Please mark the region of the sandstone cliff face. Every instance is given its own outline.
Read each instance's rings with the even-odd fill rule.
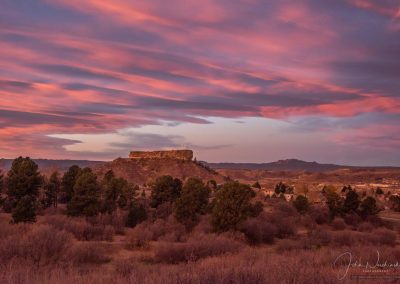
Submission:
[[[134,151],[130,152],[129,157],[131,159],[174,159],[178,160],[191,161],[193,158],[193,151],[191,150],[169,150],[167,151]]]

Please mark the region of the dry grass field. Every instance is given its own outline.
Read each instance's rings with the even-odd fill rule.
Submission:
[[[0,283],[7,283],[205,283],[348,283],[356,275],[371,276],[396,275],[398,268],[377,268],[372,272],[366,272],[365,263],[394,263],[400,258],[400,252],[398,228],[392,224],[373,219],[364,222],[338,218],[332,222],[328,221],[326,211],[320,208],[315,208],[305,215],[298,214],[292,205],[279,199],[270,200],[264,204],[265,212],[245,223],[240,231],[217,234],[213,233],[207,215],[203,216],[199,224],[189,233],[171,216],[142,223],[132,229],[123,227],[125,216],[123,212],[116,212],[111,216],[100,216],[93,218],[73,218],[62,215],[63,208],[48,210],[38,217],[37,223],[13,225],[9,224],[10,214],[1,214],[0,238]],[[373,283],[386,283],[384,279],[378,280]],[[349,255],[343,253],[351,253],[353,259],[349,260]],[[360,266],[350,262],[359,261]],[[346,273],[346,267],[351,266]]]

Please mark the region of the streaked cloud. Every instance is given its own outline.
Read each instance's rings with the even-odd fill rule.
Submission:
[[[368,161],[380,162],[379,149],[397,149],[400,142],[393,133],[398,130],[393,123],[400,114],[399,78],[400,74],[400,4],[395,0],[375,1],[368,0],[326,1],[311,0],[291,1],[220,0],[192,1],[146,1],[84,1],[70,0],[40,1],[4,0],[0,13],[0,133],[8,137],[0,142],[0,155],[10,157],[19,152],[48,157],[69,157],[71,145],[81,145],[81,140],[72,138],[76,135],[118,134],[124,129],[156,125],[170,128],[183,124],[211,125],[216,123],[215,117],[241,121],[252,117],[292,122],[298,135],[309,134],[311,139],[318,139],[321,135],[330,143],[352,147],[371,145],[378,150]],[[107,157],[119,154],[129,148],[147,144],[149,148],[176,147],[177,138],[191,142],[190,132],[163,135],[152,133],[133,136],[128,141],[122,135],[110,142]],[[234,144],[209,136],[209,140],[222,152],[230,153],[224,145]],[[190,142],[205,155],[212,146]],[[36,147],[44,144],[53,145],[48,151]],[[279,135],[283,138],[288,128],[282,127]],[[26,143],[9,143],[13,138],[19,142],[26,138]],[[313,159],[324,158],[322,151]],[[242,145],[251,147],[248,141],[241,141]],[[53,134],[70,135],[56,138]],[[224,135],[224,127],[220,126],[220,134]],[[282,159],[288,153],[281,150]],[[357,130],[353,127],[357,120]]]

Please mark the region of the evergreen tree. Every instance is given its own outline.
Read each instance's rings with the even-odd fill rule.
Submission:
[[[337,194],[334,187],[332,186],[324,186],[323,190],[322,190],[325,196],[327,205],[329,210],[331,219],[332,219],[337,215],[343,214],[343,201],[341,197]]]
[[[255,188],[261,189],[261,187],[260,183],[257,181],[251,186]]]
[[[360,202],[358,194],[353,190],[349,190],[346,195],[346,197],[344,201],[344,209],[346,213],[349,212],[356,212],[358,209]]]
[[[364,219],[365,218],[371,215],[375,215],[379,212],[378,208],[376,204],[376,200],[373,197],[369,196],[362,201],[360,207],[361,211],[361,215]]]
[[[106,173],[102,182],[103,192],[103,199],[102,212],[112,213],[114,211],[118,208],[123,208],[133,201],[135,190],[125,179],[121,178],[116,178],[111,170]]]
[[[173,202],[180,196],[182,188],[182,183],[179,179],[168,176],[162,176],[157,178],[155,182],[151,188],[152,192],[151,193],[151,207],[157,207],[161,204],[167,202]]]
[[[147,214],[145,209],[143,205],[141,204],[137,204],[136,202],[132,202],[132,203],[129,209],[126,224],[127,227],[134,227],[138,224],[146,220],[147,218]]]
[[[71,201],[73,194],[74,186],[79,175],[81,174],[82,170],[79,166],[75,165],[72,165],[64,174],[62,180],[62,187],[63,195],[64,195],[61,201],[59,202],[67,203]]]
[[[43,182],[43,177],[41,176],[36,163],[28,157],[24,158],[20,157],[13,161],[12,166],[7,175],[7,202],[11,210],[13,221],[14,223],[23,222],[36,222],[36,205],[38,192]]]
[[[216,194],[211,216],[211,220],[214,231],[220,232],[237,229],[240,222],[251,216],[259,210],[254,210],[254,205],[250,203],[252,198],[255,197],[255,193],[249,186],[235,182],[228,182],[222,186],[222,187]]]
[[[280,182],[277,185],[276,183],[275,190],[276,195],[278,195],[282,193],[285,193],[287,188],[287,187],[284,183]]]
[[[298,212],[303,214],[308,211],[309,207],[309,202],[307,198],[308,197],[302,196],[304,195],[300,195],[296,197],[296,198],[293,202],[294,207],[296,208]]]
[[[13,208],[12,213],[12,219],[13,223],[25,222],[28,223],[36,222],[36,207],[37,207],[36,203],[37,201],[35,196],[29,195],[25,195],[17,202],[15,208]]]
[[[58,195],[60,191],[61,186],[61,182],[59,177],[59,173],[56,171],[57,172],[53,172],[48,181],[46,181],[44,188],[45,199],[44,200],[44,206],[47,208],[51,206],[55,207],[56,208],[58,204]]]
[[[176,199],[174,206],[174,213],[177,221],[185,225],[189,229],[198,223],[198,214],[204,214],[206,210],[208,203],[208,199],[210,194],[210,190],[200,179],[194,178],[189,178],[183,187],[180,197]]]
[[[90,169],[86,168],[82,172],[78,177],[75,184],[73,188],[73,196],[70,202],[67,206],[67,213],[72,216],[92,216],[97,215],[100,209],[100,203],[99,199],[100,193],[100,187],[97,182],[97,177]]]

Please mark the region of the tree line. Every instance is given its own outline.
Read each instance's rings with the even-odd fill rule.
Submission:
[[[115,177],[112,171],[107,172],[100,181],[96,175],[89,167],[81,168],[75,165],[70,167],[62,176],[57,172],[53,172],[48,179],[40,173],[38,166],[33,160],[28,157],[19,157],[13,161],[11,168],[6,175],[0,175],[0,187],[2,190],[1,204],[4,211],[10,213],[12,217],[12,222],[16,223],[23,222],[35,222],[38,209],[45,209],[51,207],[57,207],[59,203],[66,204],[66,213],[71,216],[94,216],[100,213],[111,213],[118,208],[128,209],[136,206],[135,201],[135,191],[137,188],[130,184],[124,179]]]
[[[249,186],[235,182],[229,182],[218,186],[214,179],[206,183],[197,178],[188,178],[184,183],[179,179],[168,176],[160,176],[150,185],[151,193],[149,202],[143,202],[144,196],[138,197],[139,188],[129,183],[125,179],[116,177],[112,171],[108,171],[101,179],[89,168],[81,168],[75,165],[70,167],[62,176],[57,172],[53,172],[48,178],[41,174],[37,164],[30,158],[19,157],[14,160],[8,174],[0,175],[1,205],[5,212],[11,213],[12,223],[29,222],[35,222],[39,209],[45,209],[51,207],[56,207],[60,204],[66,204],[66,214],[73,217],[80,216],[89,217],[101,214],[112,214],[116,209],[128,210],[128,216],[126,225],[132,227],[146,219],[150,209],[156,210],[166,205],[170,206],[177,221],[183,224],[189,230],[199,222],[200,215],[211,214],[211,221],[215,231],[224,231],[236,228],[240,222],[250,216],[256,216],[262,209],[262,204],[251,201],[256,194]],[[212,190],[215,194],[211,198]]]
[[[163,207],[170,208],[177,221],[182,223],[189,231],[198,223],[201,215],[209,214],[214,231],[219,232],[238,229],[241,222],[248,218],[257,216],[263,209],[263,204],[255,199],[256,194],[249,185],[233,181],[218,186],[214,180],[205,183],[197,178],[188,178],[185,182],[168,175],[159,177],[150,184],[151,195],[149,200],[142,191],[142,196],[138,196],[139,187],[131,184],[126,180],[115,176],[111,170],[107,172],[100,179],[89,167],[81,168],[75,165],[71,167],[62,175],[55,171],[47,178],[40,173],[38,166],[32,159],[20,157],[13,161],[11,168],[7,174],[0,174],[1,204],[4,211],[12,214],[12,223],[27,222],[35,222],[38,210],[53,207],[57,207],[59,203],[66,204],[66,214],[73,217],[80,216],[87,217],[96,216],[100,214],[111,214],[118,209],[127,211],[126,226],[133,227],[147,219],[149,212],[162,211]],[[376,215],[379,211],[375,199],[370,196],[362,198],[349,186],[343,188],[342,192],[346,194],[345,198],[341,197],[334,188],[328,186],[322,189],[332,221],[335,216],[342,216],[355,213],[366,219],[369,215]],[[299,195],[292,202],[293,206],[301,213],[306,213],[310,207],[308,199],[305,195]],[[293,192],[293,188],[282,183],[278,183],[274,189],[281,197],[283,193]],[[258,189],[260,184],[255,184]]]

